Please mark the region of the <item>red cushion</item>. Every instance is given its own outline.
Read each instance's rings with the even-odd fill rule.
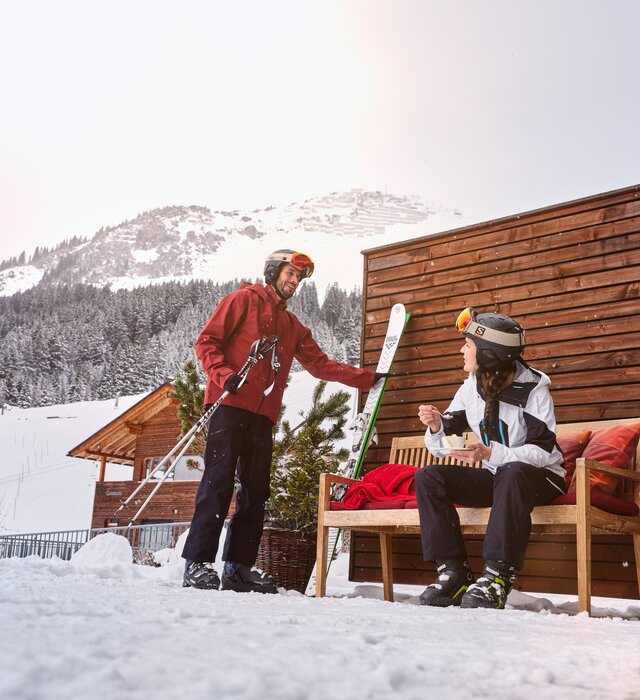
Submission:
[[[416,509],[417,507],[417,499],[413,499],[406,502],[404,507],[406,508],[404,509]]]
[[[375,501],[366,503],[359,509],[368,510],[391,509],[403,509],[405,506],[405,501],[399,499],[397,500]],[[330,510],[335,511],[344,511],[353,510],[355,509],[347,507],[343,502],[338,502],[332,501],[330,504]]]
[[[620,425],[594,432],[583,452],[583,457],[599,461],[614,467],[623,468],[627,467],[637,448],[640,435],[640,423]],[[601,472],[593,471],[590,475],[590,487],[597,487],[607,494],[612,494],[618,485],[619,477]],[[575,484],[571,483],[569,491],[575,491]]]
[[[627,501],[606,493],[596,486],[591,489],[591,504],[609,513],[627,516],[636,516],[640,514],[640,507],[635,503]],[[574,491],[560,496],[553,501],[551,505],[576,505],[576,493]]]
[[[565,478],[567,488],[571,483],[576,465],[576,459],[582,456],[585,448],[589,441],[589,439],[592,434],[592,430],[585,430],[567,436],[558,438],[558,443],[564,455],[564,465],[567,472]]]
[[[393,509],[404,509],[406,501],[399,499],[395,500],[375,501],[364,504],[363,510]]]

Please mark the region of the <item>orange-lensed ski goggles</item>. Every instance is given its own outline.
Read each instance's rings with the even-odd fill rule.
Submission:
[[[302,273],[302,280],[312,276],[314,269],[314,263],[310,256],[299,252],[294,252],[292,253],[275,253],[269,256],[267,262],[289,263],[290,264]]]
[[[456,329],[461,332],[464,332],[467,328],[470,322],[473,321],[476,315],[475,309],[468,307],[461,312],[458,316],[456,322]]]

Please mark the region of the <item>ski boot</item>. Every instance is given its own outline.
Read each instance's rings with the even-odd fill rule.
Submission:
[[[461,608],[481,608],[504,609],[508,595],[512,588],[515,577],[515,566],[507,562],[501,561],[486,561],[482,576],[466,590],[462,598]]]
[[[183,578],[183,587],[192,587],[207,590],[218,590],[220,587],[220,580],[217,573],[214,568],[212,563],[206,562],[195,562],[190,560],[186,560]]]
[[[230,590],[238,592],[253,592],[274,594],[277,593],[277,585],[273,578],[268,574],[243,564],[239,564],[232,562],[226,562],[223,570],[221,590]]]
[[[438,578],[423,591],[419,598],[421,605],[444,607],[460,605],[462,596],[473,581],[473,577],[468,562],[464,559],[452,559],[437,562]]]

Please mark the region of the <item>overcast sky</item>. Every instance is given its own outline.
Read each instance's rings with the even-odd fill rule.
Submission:
[[[460,209],[467,220],[479,221],[640,183],[639,1],[495,0],[316,0],[235,2],[142,0],[1,2],[0,29],[0,259],[132,218],[144,210],[172,204],[200,204],[214,209],[253,208],[282,204],[353,187],[420,195],[427,203]]]

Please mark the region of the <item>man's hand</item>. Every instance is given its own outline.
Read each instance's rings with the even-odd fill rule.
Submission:
[[[434,406],[428,405],[419,405],[418,417],[423,424],[430,428],[431,432],[435,433],[439,432],[441,425],[440,413]]]
[[[226,379],[224,386],[224,390],[231,394],[235,394],[237,391],[242,380],[242,377],[235,373]]]
[[[374,384],[378,382],[381,379],[385,378],[389,378],[392,374],[389,372],[374,372]]]

